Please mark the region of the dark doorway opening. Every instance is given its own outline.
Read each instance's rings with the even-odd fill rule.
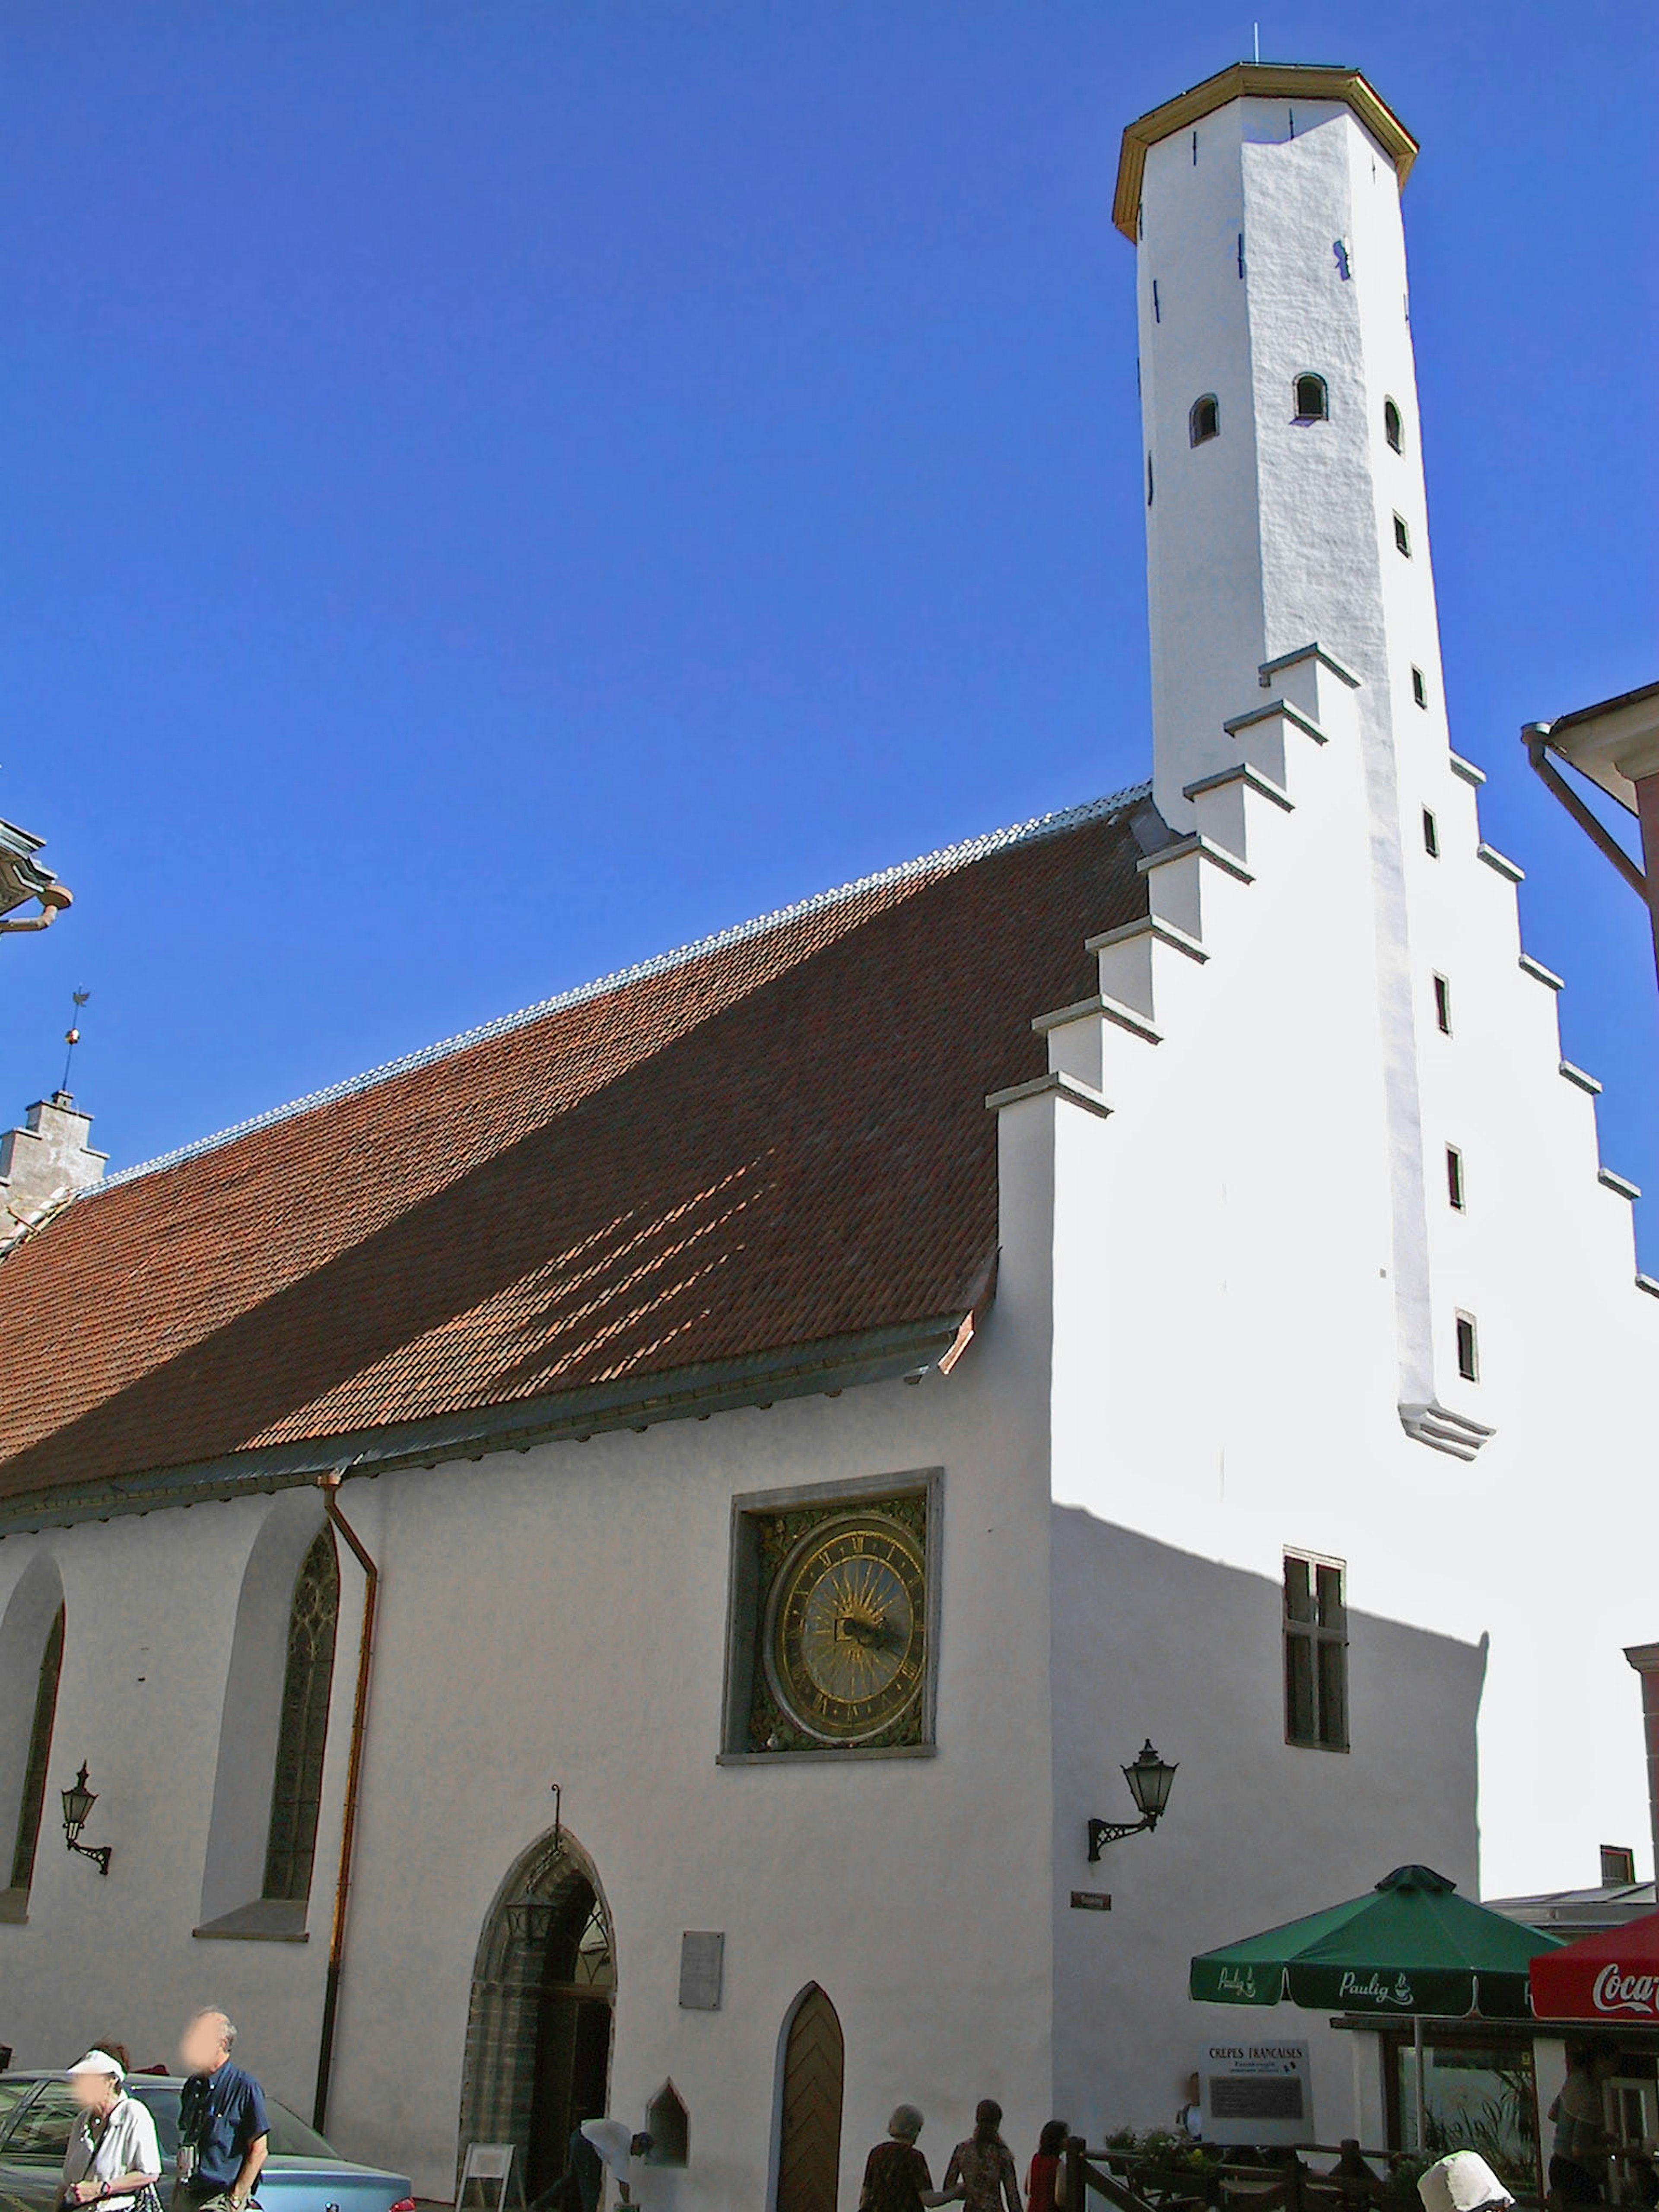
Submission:
[[[605,2115],[616,1983],[610,1919],[592,1865],[567,1835],[544,1840],[520,1863],[494,1906],[479,1948],[470,2010],[459,2150],[471,2142],[513,2142],[526,2197],[533,2200],[565,2171],[569,2136],[582,2120]]]

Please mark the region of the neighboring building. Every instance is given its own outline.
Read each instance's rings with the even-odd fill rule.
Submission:
[[[1147,117],[1127,135],[1117,218],[1139,240],[1155,703],[1151,785],[910,864],[578,992],[108,1182],[17,1243],[0,1267],[0,1817],[18,1836],[0,1927],[0,2032],[33,2062],[116,2027],[149,2059],[193,2002],[226,2002],[268,2085],[305,2105],[326,2045],[331,2132],[449,2197],[462,2142],[515,2141],[544,2184],[572,2113],[605,2106],[659,2146],[636,2181],[647,2207],[844,2209],[896,2095],[921,2104],[936,2156],[994,2093],[1023,2154],[1053,2112],[1090,2133],[1172,2115],[1201,2040],[1240,2024],[1184,1996],[1190,1954],[1341,1898],[1414,1859],[1477,1891],[1477,1820],[1513,1887],[1635,1807],[1582,1800],[1624,1744],[1622,1643],[1650,1632],[1645,1579],[1610,1571],[1609,1533],[1646,1526],[1649,1373],[1659,1309],[1637,1285],[1627,1186],[1600,1167],[1590,1079],[1560,1062],[1553,976],[1519,946],[1512,865],[1480,840],[1474,768],[1448,750],[1398,198],[1413,142],[1355,73],[1245,66]],[[1317,2017],[1261,2018],[1313,2043],[1319,2138],[1378,2134],[1381,2084]],[[1148,1735],[1180,1770],[1160,1826],[1087,1859],[1086,1821],[1131,1814],[1117,1770]],[[56,1790],[86,1760],[110,1878],[54,1846]],[[353,1726],[368,1559],[378,1574],[365,1730]],[[341,1906],[342,1840],[359,1747],[354,1859]]]
[[[1564,715],[1553,722],[1529,724],[1522,733],[1532,763],[1548,787],[1648,905],[1659,962],[1659,684],[1653,684]],[[1552,755],[1573,768],[1609,796],[1637,823],[1644,863],[1639,867],[1561,775]]]
[[[55,919],[58,912],[72,904],[72,895],[37,858],[45,841],[15,825],[0,819],[0,934],[27,933],[46,929]],[[39,914],[18,919],[18,911],[31,905],[39,907]]]

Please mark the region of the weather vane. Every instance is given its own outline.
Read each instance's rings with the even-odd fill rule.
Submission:
[[[76,1012],[71,1020],[71,1024],[65,1033],[66,1053],[63,1078],[59,1088],[62,1092],[68,1094],[70,1068],[74,1049],[80,1040],[78,1024],[79,1012],[89,1000],[90,991],[77,988],[73,991],[72,995]]]

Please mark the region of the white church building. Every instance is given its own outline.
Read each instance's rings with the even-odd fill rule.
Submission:
[[[1089,2136],[1171,2118],[1201,2040],[1239,2024],[1311,2039],[1319,2140],[1384,2125],[1377,2045],[1306,2015],[1208,2011],[1186,1997],[1190,1955],[1361,1891],[1404,1861],[1435,1866],[1470,1895],[1571,1881],[1610,1826],[1646,1830],[1627,1645],[1655,1638],[1654,1600],[1616,1547],[1649,1529],[1657,1301],[1635,1264],[1629,1186],[1599,1159],[1593,1078],[1562,1061],[1553,975],[1519,941],[1515,865],[1481,839],[1478,769],[1451,747],[1443,702],[1400,200],[1415,143],[1358,73],[1242,64],[1130,126],[1115,212],[1137,250],[1154,708],[1149,784],[892,869],[514,1016],[143,1167],[106,1177],[72,1100],[45,1101],[0,1160],[18,1191],[0,1282],[0,2034],[22,2064],[64,2063],[95,2033],[161,2058],[190,2007],[224,2004],[251,2068],[340,2145],[449,2199],[465,2143],[514,2142],[533,2193],[559,2172],[570,2125],[602,2112],[652,2135],[635,2199],[696,2212],[846,2212],[896,2097],[923,2107],[935,2169],[988,2094],[1022,2164],[1051,2114]],[[1148,1738],[1178,1770],[1158,1826],[1089,1854],[1088,1822],[1135,1817],[1119,1770]],[[85,1762],[108,1875],[62,1847],[58,1794]]]

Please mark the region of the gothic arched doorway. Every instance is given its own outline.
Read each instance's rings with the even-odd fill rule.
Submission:
[[[799,1996],[791,2017],[783,2048],[775,2212],[836,2212],[842,2111],[844,2045],[842,2028],[833,2002],[815,1983]]]
[[[515,2144],[526,2197],[533,2199],[563,2172],[569,2134],[581,2120],[603,2116],[606,2104],[615,1986],[614,1957],[609,1915],[592,1864],[566,1833],[546,1837],[519,1862],[495,1901],[479,1943],[470,2007],[461,2108],[460,2149],[475,2142]]]

